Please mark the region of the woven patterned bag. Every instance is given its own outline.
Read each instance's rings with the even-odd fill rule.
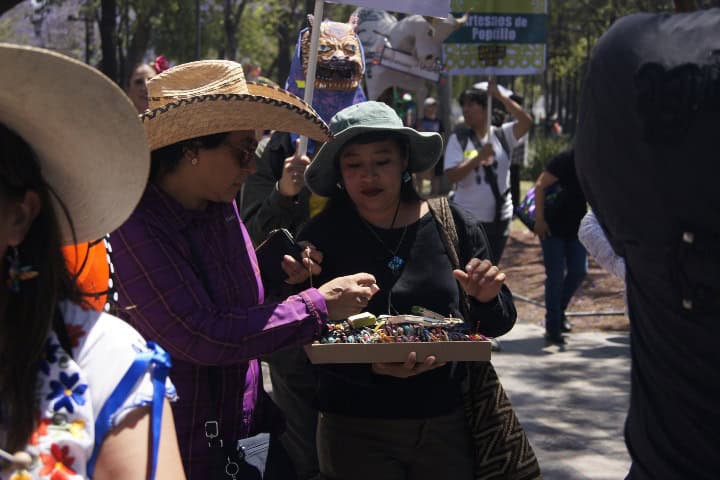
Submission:
[[[465,414],[469,424],[475,448],[475,469],[474,476],[476,480],[533,480],[542,479],[539,465],[534,452],[505,392],[491,362],[465,362],[467,373],[462,384]],[[458,253],[459,243],[452,214],[447,199],[443,197],[427,201],[438,226],[441,237],[454,269],[461,268]],[[465,319],[469,311],[469,298],[460,286],[460,308]]]

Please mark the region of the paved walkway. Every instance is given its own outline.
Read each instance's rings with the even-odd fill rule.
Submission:
[[[502,352],[494,353],[493,363],[534,448],[546,480],[623,479],[627,473],[630,461],[625,446],[622,432],[629,399],[630,382],[629,336],[624,333],[585,333],[571,334],[565,347],[547,346],[543,338],[544,329],[536,325],[519,322],[512,331],[501,339]]]
[[[629,399],[629,336],[624,333],[585,333],[571,334],[566,347],[547,346],[543,338],[544,328],[528,323],[518,323],[512,331],[501,339],[503,351],[493,354],[493,362],[507,392],[536,452],[545,480],[622,480],[628,471],[629,459],[625,446],[622,432]],[[265,376],[266,389],[271,390],[269,379]]]

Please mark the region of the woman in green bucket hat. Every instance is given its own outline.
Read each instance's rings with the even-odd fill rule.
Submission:
[[[487,241],[479,224],[467,213],[443,200],[430,205],[415,192],[410,174],[431,168],[442,153],[442,139],[437,133],[421,132],[404,126],[394,111],[384,103],[366,102],[343,109],[332,118],[330,126],[334,139],[323,146],[306,172],[306,184],[316,194],[331,197],[327,208],[307,224],[298,238],[312,242],[325,255],[319,281],[344,273],[363,271],[373,273],[381,290],[369,300],[366,311],[376,314],[410,314],[413,306],[421,306],[445,316],[462,317],[461,288],[470,300],[467,328],[493,337],[511,330],[517,314],[502,271],[490,263]],[[321,474],[328,479],[473,479],[473,443],[462,408],[461,380],[464,369],[437,362],[435,357],[419,358],[412,352],[403,364],[373,364],[337,365],[318,369],[317,405],[320,411],[317,440]],[[454,269],[442,238],[444,227],[435,219],[439,208],[451,213],[459,240],[458,256],[462,269]]]

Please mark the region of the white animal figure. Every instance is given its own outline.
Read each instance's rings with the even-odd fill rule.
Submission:
[[[467,15],[458,19],[451,15],[446,19],[432,19],[429,23],[424,16],[410,15],[399,21],[387,12],[373,9],[361,8],[355,12],[359,17],[358,35],[363,45],[366,57],[366,82],[368,98],[376,100],[390,87],[397,86],[415,93],[416,105],[422,105],[427,95],[427,79],[432,78],[432,74],[439,72],[442,53],[442,42],[453,32],[462,26],[467,19]],[[383,48],[391,48],[383,53],[383,59],[395,60],[396,68],[389,68],[379,64],[374,64],[372,60],[377,60]],[[396,69],[406,67],[405,72]]]

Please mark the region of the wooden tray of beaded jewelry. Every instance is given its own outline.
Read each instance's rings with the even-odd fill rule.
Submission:
[[[422,361],[428,356],[432,355],[436,356],[438,362],[459,361],[491,361],[491,342],[484,340],[476,341],[407,342],[399,343],[387,343],[365,344],[352,343],[318,344],[305,345],[305,351],[312,364],[374,363],[401,363],[405,362],[410,352],[416,352],[418,361]]]
[[[372,363],[400,363],[405,362],[410,352],[415,352],[419,361],[423,361],[427,356],[434,355],[438,362],[459,361],[489,361],[491,357],[491,342],[485,339],[480,340],[460,341],[430,341],[416,342],[410,341],[379,343],[314,343],[304,347],[309,360],[314,364]],[[396,323],[401,324],[403,319],[418,320],[417,316],[405,315],[394,317]]]

